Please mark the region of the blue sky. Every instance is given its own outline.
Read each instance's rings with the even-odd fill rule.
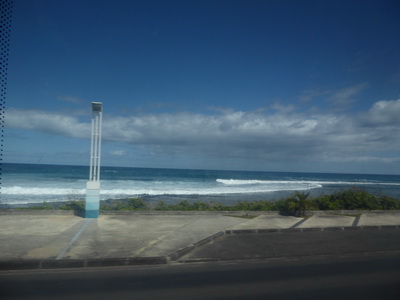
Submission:
[[[7,92],[5,162],[87,165],[89,161],[90,129],[90,101],[102,101],[104,109],[102,165],[116,166],[318,172],[383,173],[400,174],[400,37],[400,5],[398,1],[264,1],[208,0],[174,1],[14,0]]]

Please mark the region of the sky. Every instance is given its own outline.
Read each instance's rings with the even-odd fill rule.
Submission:
[[[111,166],[271,171],[400,174],[400,2],[396,0],[325,1],[299,0],[191,0],[145,1],[123,0],[14,0],[7,87],[5,140],[3,162],[82,165],[89,165],[91,125],[91,101],[103,102],[102,165]]]

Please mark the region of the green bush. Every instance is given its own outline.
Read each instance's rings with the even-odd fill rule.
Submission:
[[[146,205],[145,201],[143,199],[131,198],[127,200],[127,203],[128,209],[133,210],[142,210],[147,208]]]
[[[271,210],[276,211],[280,211],[282,212],[287,210],[287,208],[286,199],[280,199],[274,202],[273,203]]]
[[[61,210],[72,210],[76,212],[82,212],[85,210],[85,206],[84,201],[73,200],[66,203],[61,206],[60,207]]]
[[[116,200],[104,202],[103,201],[100,205],[100,210],[148,210],[149,208],[148,203],[146,203],[143,199],[135,198],[128,198],[130,199],[122,200]]]
[[[337,202],[338,207],[337,209],[351,210],[360,209],[367,209],[371,210],[375,209],[379,209],[380,205],[378,199],[373,195],[361,189],[357,188],[352,188],[352,189],[339,192],[335,193],[330,196],[330,202]]]
[[[236,203],[233,208],[234,210],[245,211],[267,211],[274,210],[274,202],[268,201],[242,201]]]
[[[44,201],[45,202],[41,202],[43,203],[37,205],[24,208],[21,209],[43,210],[51,210],[55,208],[50,204]]]
[[[155,207],[154,209],[156,210],[165,211],[171,210],[170,207],[171,206],[167,204],[163,201],[159,201]]]
[[[193,209],[191,204],[187,200],[183,200],[179,202],[174,206],[176,206],[176,210],[183,211],[188,211]]]
[[[329,195],[325,195],[314,198],[310,198],[308,193],[300,192],[296,192],[291,196],[287,198],[274,201],[240,201],[232,205],[226,205],[216,202],[212,203],[208,203],[197,201],[192,203],[186,200],[181,201],[175,204],[167,204],[162,200],[155,206],[154,210],[183,211],[279,211],[288,213],[289,215],[304,216],[306,210],[336,210],[373,209],[400,209],[400,200],[386,196],[381,196],[379,199],[364,190],[357,188],[353,189],[342,191]]]
[[[309,193],[299,192],[295,192],[294,195],[288,198],[284,201],[283,211],[287,212],[290,215],[298,216],[300,217],[305,215],[305,211],[307,210],[314,209],[314,207],[313,203],[309,197]]]
[[[210,204],[203,202],[197,201],[192,204],[192,206],[193,210],[198,211],[206,211],[210,210],[211,207]]]
[[[341,210],[343,205],[331,197],[331,195],[324,195],[313,199],[312,201],[313,201],[317,209],[322,210]]]
[[[359,188],[353,188],[349,190],[340,191],[330,195],[321,196],[314,199],[313,200],[319,210],[352,210],[363,209],[367,210],[386,209],[399,209],[400,207],[399,200],[394,199],[387,196],[381,196],[379,199],[373,195]]]
[[[217,202],[215,203],[211,203],[210,206],[210,210],[215,211],[232,211],[236,209],[234,207],[230,205],[225,205]]]
[[[384,195],[378,199],[378,200],[380,207],[380,209],[389,210],[396,210],[400,209],[400,200]]]

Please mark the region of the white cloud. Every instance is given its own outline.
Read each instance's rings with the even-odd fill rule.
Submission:
[[[56,98],[58,99],[56,100],[64,101],[62,102],[67,102],[77,104],[82,104],[86,102],[90,102],[83,99],[77,97],[71,96],[60,96]]]
[[[333,93],[328,99],[328,101],[340,106],[347,105],[355,101],[355,96],[357,96],[360,92],[364,90],[368,87],[368,83],[362,83],[353,86],[341,89]]]
[[[281,110],[271,114],[260,111],[248,112],[227,110],[223,112],[211,115],[190,113],[162,114],[146,114],[127,117],[115,116],[105,114],[103,118],[103,140],[131,144],[143,147],[150,153],[182,155],[186,154],[225,158],[258,159],[269,161],[281,161],[287,163],[293,161],[305,161],[344,162],[351,161],[360,162],[371,161],[394,162],[395,152],[400,147],[399,130],[400,100],[376,102],[370,109],[358,115],[334,114],[308,114],[292,110]],[[10,128],[18,128],[71,137],[90,138],[90,124],[80,122],[78,118],[44,111],[26,111],[13,109],[6,112],[6,125]],[[124,150],[116,150],[109,153],[115,156],[125,155]]]
[[[311,89],[303,91],[299,97],[299,100],[302,102],[308,102],[319,98],[323,96],[329,95],[331,93],[329,90],[315,89]]]
[[[110,154],[114,156],[122,156],[126,154],[126,151],[122,150],[114,150],[116,151],[111,151]]]
[[[90,126],[91,125],[79,122],[77,117],[56,113],[46,111],[30,110],[11,109],[6,111],[5,118],[5,123],[6,127],[13,128],[32,130],[50,134],[60,135],[79,138],[84,138],[90,135]]]
[[[364,116],[364,122],[371,124],[392,124],[398,126],[400,125],[400,99],[396,101],[379,101],[375,103],[372,107]]]

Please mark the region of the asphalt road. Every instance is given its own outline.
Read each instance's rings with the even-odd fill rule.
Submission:
[[[380,251],[367,253],[346,255],[326,255],[291,258],[279,258],[259,260],[234,261],[214,263],[193,263],[151,266],[73,269],[15,271],[0,272],[0,299],[165,299],[286,299],[400,299],[400,251]]]
[[[232,234],[224,235],[213,241],[191,251],[178,260],[183,261],[218,260],[233,260],[251,258],[295,257],[302,256],[356,253],[400,250],[400,231],[396,229],[333,230],[333,231],[317,229],[303,232],[293,232],[289,231],[281,232]]]

